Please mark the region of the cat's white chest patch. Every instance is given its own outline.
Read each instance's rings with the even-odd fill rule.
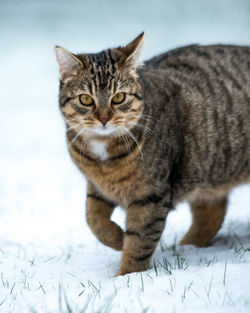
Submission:
[[[90,142],[90,146],[91,152],[97,156],[102,160],[106,160],[108,157],[108,155],[106,149],[106,142],[99,141],[93,140]]]

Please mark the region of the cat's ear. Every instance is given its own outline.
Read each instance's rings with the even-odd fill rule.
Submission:
[[[143,41],[144,36],[144,32],[143,32],[138,36],[134,39],[134,40],[124,47],[119,48],[125,57],[126,58],[122,60],[127,64],[131,63],[134,64],[138,56],[141,45]]]
[[[56,45],[55,50],[56,58],[59,65],[60,75],[61,80],[65,79],[68,75],[72,74],[79,66],[82,67],[83,67],[83,65],[82,61],[77,58],[76,56],[65,49],[61,47],[57,46]]]

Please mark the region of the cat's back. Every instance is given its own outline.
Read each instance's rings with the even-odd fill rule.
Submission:
[[[224,83],[229,90],[234,93],[245,91],[244,92],[250,93],[250,47],[244,46],[222,45],[201,46],[197,45],[191,45],[168,51],[168,52],[161,54],[145,62],[145,70],[149,69],[159,70],[164,73],[171,79],[184,86],[198,89],[199,92],[203,94],[220,96],[220,93],[223,88],[221,85]]]
[[[191,45],[168,51],[145,62],[144,70],[145,76],[151,76],[159,74],[158,84],[168,89],[167,82],[172,81],[176,87],[176,84],[182,92],[182,96],[193,106],[198,107],[222,107],[225,102],[224,111],[231,111],[235,113],[244,107],[249,113],[250,101],[250,47],[246,46],[220,45],[203,46],[195,45]],[[231,110],[233,105],[235,110]]]
[[[212,67],[218,65],[217,71],[223,70],[221,67],[224,65],[228,67],[224,70],[233,71],[240,70],[246,73],[250,73],[250,46],[225,45],[221,45],[216,45],[204,46],[196,45],[192,45],[186,46],[171,50],[154,57],[149,60],[145,62],[145,66],[151,68],[155,68],[163,70],[170,70],[171,68],[176,70],[180,70],[184,72],[196,71],[199,69],[199,65],[203,65],[205,70],[205,65]],[[213,70],[216,72],[216,69]]]
[[[191,45],[168,51],[145,62],[144,71],[145,75],[150,77],[152,72],[159,73],[159,79],[158,84],[165,85],[167,81],[171,81],[179,86],[186,98],[193,103],[194,97],[199,102],[201,106],[206,105],[212,106],[222,101],[230,105],[231,102],[237,102],[246,108],[250,106],[249,100],[250,96],[250,47],[246,46],[220,45],[203,46],[195,45]]]

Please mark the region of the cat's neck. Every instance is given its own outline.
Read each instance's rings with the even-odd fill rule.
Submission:
[[[118,158],[122,155],[129,154],[137,144],[140,146],[140,142],[142,134],[142,131],[139,129],[133,128],[135,129],[130,130],[130,135],[126,133],[122,135],[117,133],[117,135],[113,134],[108,136],[103,136],[95,134],[89,136],[83,135],[85,134],[80,135],[76,138],[77,134],[74,130],[67,132],[67,138],[69,146],[72,145],[76,147],[82,154],[86,154],[97,160],[101,161],[105,161],[109,159]]]

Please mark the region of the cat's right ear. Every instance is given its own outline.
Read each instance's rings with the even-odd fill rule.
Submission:
[[[83,64],[81,60],[79,60],[76,56],[65,49],[61,47],[57,46],[56,45],[55,50],[56,58],[59,65],[60,77],[61,80],[63,80],[68,76],[74,72],[79,66],[83,68]]]

